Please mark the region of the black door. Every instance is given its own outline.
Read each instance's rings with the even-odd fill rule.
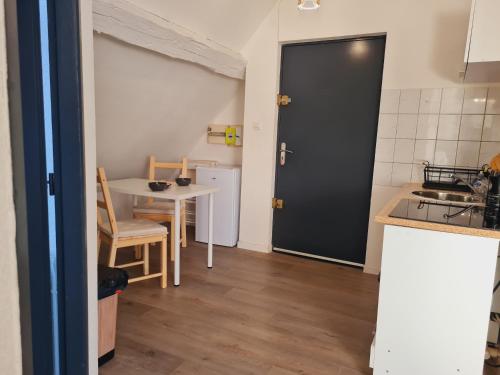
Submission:
[[[282,51],[280,94],[290,96],[290,103],[280,106],[278,128],[275,197],[283,200],[283,208],[274,210],[273,245],[275,250],[282,250],[349,263],[363,265],[365,258],[375,149],[385,47],[385,36],[284,45]]]

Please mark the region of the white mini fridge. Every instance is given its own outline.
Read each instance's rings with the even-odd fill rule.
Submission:
[[[214,197],[213,243],[219,245],[231,247],[236,246],[238,240],[241,172],[239,167],[229,166],[218,166],[214,167],[196,167],[196,184],[219,187],[219,190]],[[208,242],[208,196],[196,197],[196,219],[195,240],[199,242]]]

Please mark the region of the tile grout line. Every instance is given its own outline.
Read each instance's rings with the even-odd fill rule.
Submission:
[[[438,125],[436,133],[435,143],[434,152],[434,157],[433,164],[435,163],[436,159],[437,148],[438,136],[441,123],[441,121],[442,113],[441,115],[442,101],[443,93],[444,89],[442,89],[441,99],[440,106],[438,121]],[[455,161],[454,159],[453,164],[455,167],[456,158],[456,154],[457,150],[455,150]],[[462,97],[462,108],[463,108],[464,97],[463,99]],[[461,108],[460,113],[462,112],[462,109]],[[457,149],[458,147],[458,141],[457,143]],[[460,119],[461,121],[461,116]]]
[[[398,102],[397,117],[396,128],[396,132],[394,140],[393,153],[392,157],[391,170],[390,178],[388,186],[392,187],[394,185],[392,185],[394,169],[395,146],[396,144],[397,134],[399,126],[399,111],[401,103],[401,99],[402,91],[404,91],[400,89],[399,91]]]
[[[483,140],[483,136],[485,123],[486,119],[487,111],[487,105],[490,93],[491,88],[489,87],[488,86],[487,90],[485,106],[483,117],[483,120],[481,130],[481,134],[479,142],[479,148],[477,158],[477,166],[479,169],[480,158]]]
[[[396,136],[398,136],[399,124],[400,116],[403,114],[410,114],[408,113],[404,113],[400,112],[401,98],[401,97],[403,90],[401,90],[400,93],[400,99],[398,107],[398,113],[395,139],[394,145],[393,158],[392,164],[391,179],[391,187],[397,187],[393,185],[394,178],[394,172],[395,164],[399,164],[401,163],[395,161],[395,157],[396,143],[399,139],[403,139]]]
[[[417,115],[417,124],[415,128],[415,133],[414,133],[412,158],[410,176],[410,183],[413,179],[413,174],[415,167],[415,156],[416,142],[418,127],[418,121],[420,117],[420,113],[422,96],[422,88],[419,92],[419,103]]]
[[[457,167],[456,163],[457,163],[458,148],[460,136],[460,134],[462,123],[463,115],[463,111],[465,100],[465,93],[466,89],[464,89],[464,95],[462,101],[462,107],[459,122],[459,132],[457,136],[457,143],[455,151],[455,155],[453,165],[455,167]]]

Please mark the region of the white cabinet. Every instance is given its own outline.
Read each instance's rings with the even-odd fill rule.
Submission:
[[[466,71],[465,78],[465,82],[496,82],[500,81],[500,44],[499,40],[500,30],[500,0],[473,0],[469,24],[469,29],[465,54]]]
[[[374,375],[401,374],[407,375],[482,374],[488,326],[499,244],[499,239],[487,238],[386,225],[384,229],[384,237],[377,321],[375,350],[371,357],[374,362]]]
[[[200,167],[196,168],[196,183],[201,185],[214,186],[219,188],[214,197],[213,243],[218,245],[235,247],[238,240],[240,195],[240,168],[229,166],[219,166],[217,167]],[[196,221],[195,240],[201,242],[208,242],[208,199],[205,195],[196,199]]]

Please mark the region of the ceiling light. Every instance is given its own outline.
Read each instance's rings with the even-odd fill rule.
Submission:
[[[301,10],[317,10],[320,6],[320,0],[298,0],[298,9]]]

